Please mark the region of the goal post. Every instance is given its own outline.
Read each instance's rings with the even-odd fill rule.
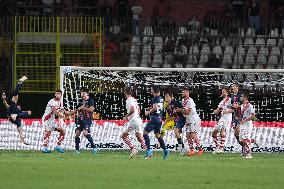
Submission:
[[[203,144],[208,151],[213,147],[213,143],[211,134],[218,118],[212,112],[217,106],[220,100],[220,89],[228,87],[234,82],[238,82],[241,86],[243,91],[250,93],[250,100],[256,109],[257,119],[254,123],[253,137],[258,139],[263,148],[268,147],[273,148],[278,147],[283,150],[284,144],[284,119],[283,115],[284,93],[284,69],[231,69],[209,68],[153,68],[131,67],[60,67],[60,85],[63,92],[63,102],[66,109],[73,109],[77,105],[80,98],[80,89],[83,88],[87,89],[95,99],[96,103],[95,110],[100,116],[94,121],[95,125],[105,125],[104,134],[95,132],[94,137],[99,136],[104,136],[105,141],[116,138],[119,144],[123,143],[119,138],[123,122],[120,121],[123,117],[126,111],[125,106],[125,98],[123,94],[123,90],[125,86],[132,86],[136,96],[143,112],[149,105],[149,101],[151,98],[150,90],[152,85],[159,85],[161,89],[161,95],[166,90],[170,88],[175,92],[175,98],[181,99],[180,90],[185,86],[189,87],[191,96],[197,104],[197,110],[200,115],[202,122],[200,137]],[[239,147],[233,135],[232,129],[227,136],[227,150],[232,151],[238,151]],[[169,131],[165,138],[168,147],[173,149],[176,142],[173,131]],[[142,118],[147,121],[148,118],[142,114]],[[255,151],[265,151],[262,149],[255,149]]]

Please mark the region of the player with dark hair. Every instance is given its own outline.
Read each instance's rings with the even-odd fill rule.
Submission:
[[[240,131],[240,135],[239,133],[240,138],[240,142],[243,148],[242,155],[245,158],[252,158],[251,154],[251,150],[250,145],[252,141],[251,136],[252,131],[253,127],[253,123],[252,121],[255,117],[255,110],[251,103],[250,105],[249,99],[249,95],[245,93],[241,97],[242,104],[241,107],[241,112]]]
[[[129,134],[130,132],[134,132],[136,136],[137,140],[141,143],[142,150],[147,148],[144,141],[143,134],[143,122],[140,116],[140,108],[137,101],[132,95],[132,90],[130,87],[126,87],[124,91],[125,97],[127,98],[126,103],[126,105],[127,113],[123,119],[124,120],[128,120],[126,128],[123,132],[121,136],[124,142],[128,145],[131,150],[131,154],[129,158],[131,158],[135,156],[138,152],[137,148],[132,144],[130,139],[129,138]]]
[[[86,90],[81,90],[81,99],[76,109],[69,112],[65,111],[65,115],[70,115],[78,113],[76,120],[77,127],[75,133],[76,131],[75,138],[75,145],[76,153],[80,155],[80,146],[79,148],[80,142],[80,136],[83,131],[83,134],[87,139],[91,145],[92,151],[94,155],[98,152],[93,141],[93,139],[91,135],[90,134],[90,128],[92,124],[93,118],[94,105],[95,105],[94,99],[89,96],[89,92]]]
[[[164,136],[167,130],[170,130],[174,128],[179,128],[179,133],[181,132],[186,120],[182,113],[178,112],[176,112],[176,109],[181,108],[182,108],[182,103],[179,101],[174,99],[173,93],[170,91],[166,91],[165,94],[165,100],[166,104],[165,108],[166,112],[166,120],[164,121],[161,133],[162,137]],[[182,140],[180,136],[179,138],[177,138],[178,145],[178,149],[181,154],[185,153],[184,152],[184,145]]]
[[[183,108],[177,109],[176,112],[181,112],[186,118],[186,124],[187,126],[186,131],[186,135],[188,142],[189,147],[188,156],[191,156],[195,154],[194,148],[193,145],[195,142],[197,149],[198,147],[198,155],[202,155],[203,151],[202,144],[201,146],[200,141],[198,137],[198,133],[200,128],[201,122],[201,120],[196,110],[196,106],[192,98],[189,97],[189,87],[188,89],[187,87],[183,89],[183,94],[184,98],[182,104],[183,102]]]
[[[56,120],[56,116],[60,119],[65,119],[64,114],[64,110],[63,105],[61,102],[62,92],[61,90],[57,90],[54,95],[55,97],[49,101],[46,107],[45,112],[42,118],[42,122],[44,127],[45,127],[44,136],[44,140],[42,152],[45,153],[51,153],[51,152],[48,148],[49,139],[53,130],[59,132],[59,135],[57,145],[55,148],[55,150],[61,153],[65,153],[62,147],[61,148],[61,144],[64,139],[65,135],[65,131]]]
[[[234,130],[234,134],[239,144],[240,144],[239,136],[240,128],[239,122],[241,115],[241,93],[239,92],[240,88],[239,84],[235,83],[231,86],[233,94],[231,96],[232,112],[233,112],[232,121]]]
[[[230,92],[228,88],[223,88],[222,91],[221,97],[223,98],[221,102],[219,104],[217,108],[217,109],[214,110],[214,114],[219,115],[220,115],[219,121],[218,121],[212,134],[213,140],[216,146],[216,148],[214,152],[212,153],[222,153],[224,152],[224,148],[226,136],[226,133],[230,127],[232,120],[232,113],[230,112],[231,108],[231,101],[229,95]],[[220,133],[221,142],[219,144],[218,137],[218,133]]]
[[[149,133],[154,130],[154,133],[160,144],[160,146],[163,150],[163,159],[167,159],[169,154],[169,152],[166,148],[165,143],[160,133],[162,124],[163,106],[163,100],[161,96],[160,95],[160,90],[158,86],[153,86],[151,90],[152,95],[154,96],[151,101],[151,106],[148,111],[144,112],[146,116],[150,115],[150,123],[149,121],[144,129],[144,131],[143,135],[147,148],[145,158],[146,159],[150,158],[153,154],[153,150],[150,147],[150,142]]]
[[[31,116],[31,111],[22,111],[21,108],[17,103],[19,98],[18,95],[21,88],[22,83],[26,80],[27,80],[27,76],[23,76],[19,81],[13,93],[13,96],[9,106],[6,100],[6,94],[2,95],[3,102],[7,109],[7,114],[9,118],[9,121],[17,126],[17,130],[18,132],[22,143],[23,143],[27,145],[29,144],[24,140],[23,132],[23,130],[21,127],[21,118],[24,118],[29,116],[30,114]],[[5,101],[4,99],[5,97]]]

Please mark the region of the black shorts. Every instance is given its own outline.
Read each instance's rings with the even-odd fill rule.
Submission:
[[[150,120],[151,121],[147,123],[144,129],[146,131],[149,133],[149,132],[154,131],[155,135],[157,133],[161,133],[162,119],[162,117],[160,116],[152,116]]]
[[[17,126],[18,128],[21,127],[21,119],[17,118],[15,121],[11,118],[9,118],[9,121]]]

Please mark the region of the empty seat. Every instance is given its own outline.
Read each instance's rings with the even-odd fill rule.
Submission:
[[[267,63],[267,60],[265,55],[263,54],[259,54],[257,58],[257,64],[264,65],[268,64]]]
[[[267,55],[269,55],[268,48],[266,47],[261,47],[259,50],[258,54],[261,55],[269,56]]]
[[[247,54],[243,68],[246,69],[252,69],[255,65],[255,60],[254,55],[250,54]]]
[[[143,54],[141,61],[140,67],[148,67],[148,66],[151,62],[151,56],[148,54]]]
[[[178,35],[180,36],[184,35],[188,32],[187,31],[186,27],[182,27],[184,26],[180,27],[179,26]]]
[[[246,34],[247,37],[255,37],[256,35],[255,29],[253,28],[248,28]]]
[[[239,54],[243,56],[245,55],[245,50],[242,46],[238,46],[237,51],[236,49],[236,54]]]
[[[221,46],[223,46],[224,47],[229,45],[229,43],[228,39],[224,38],[223,38],[221,42]]]
[[[131,54],[130,56],[129,67],[136,67],[139,63],[139,59],[137,55],[138,54]]]
[[[171,68],[171,64],[167,63],[164,63],[163,66],[163,68]]]
[[[194,45],[192,46],[191,46],[188,53],[194,55],[199,55],[199,50],[198,46]]]
[[[276,46],[276,39],[270,38],[267,40],[267,46]]]
[[[280,50],[279,47],[275,46],[273,47],[272,47],[270,55],[280,56],[281,52],[280,54]]]
[[[143,38],[143,42],[144,46],[146,44],[152,44],[152,37],[146,36],[145,36]]]
[[[279,36],[278,29],[279,28],[276,28],[272,30],[271,31],[269,35],[271,37],[278,37]]]
[[[214,46],[212,53],[213,54],[218,55],[222,55],[223,53],[222,54],[222,50],[221,46],[217,45],[218,46]]]
[[[253,55],[256,56],[257,54],[257,50],[255,46],[250,46],[247,52],[247,54]]]
[[[238,32],[239,36],[244,37],[245,35],[244,29],[242,28],[238,28]]]
[[[130,53],[133,54],[140,54],[140,47],[137,45],[131,45]]]
[[[211,53],[211,51],[208,45],[206,43],[204,46],[203,44],[200,54],[203,55],[210,55]]]
[[[152,47],[149,45],[144,45],[143,48],[142,53],[145,54],[152,54]]]
[[[243,57],[241,54],[235,54],[234,59],[234,65],[243,65],[244,62]]]
[[[199,64],[206,64],[208,61],[208,56],[206,55],[201,55],[199,60]]]
[[[130,62],[128,66],[129,67],[137,67],[137,64],[134,62]]]
[[[189,55],[187,60],[187,64],[196,65],[198,63],[196,55]]]
[[[141,42],[140,37],[135,36],[131,38],[133,39],[132,40],[131,43],[135,43],[140,44]]]
[[[174,60],[174,59],[173,55],[171,55],[169,54],[165,56],[165,59],[163,67],[170,68]]]
[[[275,65],[273,66],[278,65],[278,57],[275,55],[270,55],[269,59],[268,60],[268,65]]]
[[[262,38],[257,38],[256,42],[255,43],[256,46],[265,46],[265,40]]]
[[[154,45],[159,44],[163,45],[163,41],[162,37],[157,36],[155,37],[154,38]]]
[[[175,67],[178,68],[183,68],[183,66],[180,62],[176,62]]]
[[[232,46],[226,46],[224,51],[224,55],[228,54],[229,55],[234,55],[234,50]]]
[[[156,46],[155,44],[154,50],[154,54],[161,54],[162,52],[163,46],[161,44],[157,44]]]
[[[152,65],[152,67],[157,68],[161,67],[162,63],[162,58],[161,54],[155,54],[153,58]]]
[[[254,45],[254,41],[253,38],[246,38],[244,42],[244,45],[250,46]]]
[[[278,47],[282,48],[283,46],[283,39],[279,39],[278,42]]]
[[[224,54],[224,55],[221,67],[224,68],[230,68],[230,67],[232,64],[232,58],[230,54]]]
[[[153,36],[153,28],[150,26],[145,26],[143,33],[143,35],[148,36]]]

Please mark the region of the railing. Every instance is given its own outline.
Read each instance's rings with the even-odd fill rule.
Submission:
[[[14,54],[14,68],[13,72],[14,76],[14,86],[16,83],[18,78],[22,75],[28,75],[30,79],[28,80],[26,85],[23,86],[23,92],[52,92],[59,87],[59,67],[63,65],[97,66],[102,66],[102,19],[95,17],[20,17],[15,17],[15,26],[14,37],[15,41]]]

